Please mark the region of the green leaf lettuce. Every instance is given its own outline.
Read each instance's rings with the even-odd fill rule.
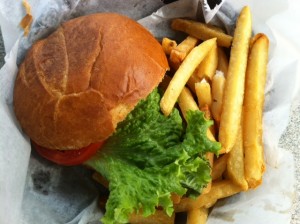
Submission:
[[[173,205],[170,196],[172,192],[181,195],[187,194],[192,197],[198,196],[211,179],[210,174],[210,167],[208,162],[204,157],[206,152],[218,153],[221,145],[217,142],[213,142],[208,139],[206,135],[207,129],[213,122],[205,120],[202,112],[198,111],[189,111],[187,115],[187,125],[184,124],[178,111],[175,109],[169,117],[165,117],[160,111],[159,105],[160,95],[156,89],[146,99],[141,101],[123,122],[119,123],[116,133],[111,137],[107,141],[98,153],[88,161],[86,163],[104,176],[109,182],[110,195],[106,205],[106,212],[102,220],[103,223],[127,223],[131,213],[141,211],[146,216],[153,214],[157,206],[161,206],[169,216],[173,213]]]

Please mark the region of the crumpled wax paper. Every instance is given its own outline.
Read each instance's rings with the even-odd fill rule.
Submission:
[[[90,179],[91,171],[81,167],[61,167],[44,160],[31,151],[29,139],[21,130],[14,116],[12,105],[12,94],[15,77],[17,73],[17,65],[22,59],[33,42],[48,35],[62,22],[71,18],[86,14],[107,11],[119,12],[137,20],[148,29],[159,39],[165,36],[178,38],[178,34],[169,29],[170,19],[178,17],[185,17],[204,20],[223,26],[229,33],[233,32],[235,19],[242,6],[249,5],[253,15],[253,33],[264,32],[270,37],[270,57],[268,65],[268,76],[266,88],[266,98],[264,114],[264,134],[265,154],[267,165],[262,185],[258,189],[242,193],[225,200],[220,200],[211,213],[207,223],[290,223],[292,202],[295,196],[294,183],[294,177],[295,173],[292,155],[284,149],[278,147],[278,141],[288,123],[289,111],[291,106],[296,99],[299,103],[300,77],[299,73],[300,53],[300,31],[297,27],[300,21],[300,4],[296,1],[275,0],[271,1],[245,1],[229,0],[212,9],[205,6],[198,0],[182,0],[166,5],[158,0],[146,1],[132,0],[128,1],[90,0],[29,0],[34,20],[29,36],[23,38],[22,31],[18,26],[25,12],[20,1],[2,0],[0,4],[0,22],[6,51],[5,64],[0,71],[0,177],[0,223],[21,224],[44,224],[65,223],[72,224],[97,223],[102,214],[97,207],[97,198],[101,191],[97,185]],[[202,12],[204,8],[204,17]]]

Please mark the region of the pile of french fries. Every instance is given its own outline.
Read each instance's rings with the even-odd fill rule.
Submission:
[[[207,130],[207,135],[210,140],[221,142],[222,148],[218,157],[210,152],[206,155],[212,169],[211,174],[212,180],[197,199],[172,195],[175,213],[170,217],[157,208],[157,212],[149,217],[144,217],[139,213],[130,215],[130,223],[171,224],[175,222],[176,212],[187,212],[187,224],[201,224],[206,223],[210,210],[218,200],[228,197],[243,191],[256,188],[261,184],[263,174],[265,170],[262,136],[262,117],[264,101],[264,90],[266,79],[269,42],[267,36],[261,33],[252,36],[252,21],[250,9],[246,6],[242,9],[236,22],[236,26],[233,37],[227,34],[219,28],[202,23],[183,19],[174,19],[171,25],[172,29],[186,33],[188,37],[178,44],[175,40],[166,38],[162,39],[162,46],[168,58],[171,69],[171,76],[166,76],[161,84],[164,94],[160,103],[161,110],[165,116],[169,115],[175,107],[179,107],[184,118],[188,110],[200,110],[204,112],[205,118],[214,120],[214,125]],[[108,185],[100,178],[99,182]]]
[[[250,9],[246,6],[241,11],[237,21],[233,37],[218,28],[203,23],[182,19],[174,19],[171,25],[174,30],[185,32],[188,36],[178,45],[175,40],[164,38],[162,44],[174,74],[172,78],[166,77],[162,84],[165,91],[160,103],[161,110],[167,117],[172,111],[174,107],[178,105],[184,117],[188,110],[200,110],[204,112],[206,119],[214,119],[214,124],[207,132],[209,139],[220,142],[222,146],[219,157],[208,153],[207,158],[210,162],[212,169],[212,182],[207,186],[196,200],[187,197],[177,198],[174,202],[175,212],[187,212],[187,224],[201,224],[206,222],[210,208],[220,199],[231,196],[240,192],[255,188],[261,184],[265,168],[262,138],[262,118],[264,99],[264,90],[266,79],[269,42],[267,36],[261,33],[252,36],[252,21]],[[173,223],[175,219],[171,217],[163,223]]]

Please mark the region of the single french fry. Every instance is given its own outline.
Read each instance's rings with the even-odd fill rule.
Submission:
[[[216,38],[213,38],[202,43],[193,49],[187,56],[183,62],[174,75],[171,81],[160,102],[160,106],[162,111],[165,116],[167,116],[171,113],[176,102],[180,94],[188,80],[193,73],[195,69],[207,54],[210,50],[216,43]]]
[[[269,41],[267,37],[263,34],[259,34],[254,37],[251,47],[247,69],[245,87],[244,111],[243,122],[243,142],[245,154],[245,176],[250,188],[254,188],[261,184],[263,173],[265,169],[262,136],[262,117],[264,101],[264,91],[266,79],[268,57]]]
[[[144,217],[142,214],[138,213],[131,214],[130,218],[129,219],[129,223],[134,224],[142,224],[140,223],[147,224],[173,224],[175,219],[175,215],[173,212],[173,215],[171,217],[167,215],[164,211],[160,210],[156,210],[156,211],[154,214],[147,217]]]
[[[173,69],[177,70],[180,65],[185,58],[190,52],[198,43],[199,41],[198,39],[191,36],[189,36],[187,37],[173,49],[171,50],[170,54],[170,58],[169,63],[170,61],[170,65]]]
[[[26,14],[22,19],[19,25],[20,25],[20,27],[24,30],[24,34],[26,37],[29,33],[30,29],[33,19],[33,17],[31,13],[31,7],[27,0],[23,0],[22,2],[23,6],[25,9]]]
[[[201,108],[205,106],[206,104],[210,108],[212,103],[211,88],[209,83],[204,79],[202,79],[202,81],[195,84],[195,89],[198,101],[199,107]]]
[[[251,23],[252,25],[250,8],[247,6],[242,9],[242,10],[238,18],[234,34],[228,70],[228,74],[227,74],[224,93],[222,111],[220,123],[219,136],[219,140],[222,145],[222,151],[228,152],[231,150],[235,143],[238,132],[240,118],[241,118],[243,100],[244,92],[244,86],[247,62],[249,44],[252,30]]]
[[[214,181],[218,179],[222,176],[226,169],[227,162],[228,156],[228,154],[225,154],[221,156],[214,161],[214,165],[212,171],[212,180]]]
[[[197,76],[201,79],[205,78],[209,80],[211,80],[214,75],[216,72],[217,67],[218,63],[218,49],[216,45],[209,51],[209,52],[207,55],[199,65],[196,70]]]
[[[192,94],[188,88],[184,87],[178,98],[178,104],[182,113],[184,118],[186,118],[186,115],[187,111],[192,110],[192,111],[199,110],[199,108],[192,95]]]
[[[179,204],[174,205],[175,212],[182,212],[200,208],[204,207],[205,208],[209,208],[213,206],[216,202],[219,199],[231,196],[238,193],[242,191],[242,189],[238,186],[234,184],[229,180],[220,180],[222,181],[217,181],[212,183],[212,185],[211,189],[209,193],[200,195],[199,197],[195,199],[184,197],[181,200]]]
[[[212,116],[218,125],[219,125],[222,111],[223,97],[225,82],[225,78],[222,71],[217,71],[212,80],[212,103],[211,108]]]
[[[187,212],[187,224],[205,224],[207,220],[208,214],[208,209],[206,208],[200,208],[198,209],[194,209]]]
[[[235,144],[231,151],[228,153],[227,166],[227,172],[228,178],[232,180],[235,184],[239,185],[243,190],[244,191],[248,189],[248,184],[245,178],[244,169],[244,153],[243,146],[242,129],[241,124],[238,132],[238,136]]]
[[[226,34],[218,29],[204,23],[197,22],[189,20],[181,19],[174,19],[171,24],[172,29],[184,32],[201,40],[207,40],[216,37],[217,39],[217,44],[218,46],[229,47],[231,46],[232,38],[231,36]]]
[[[199,106],[201,111],[204,112],[205,116],[206,119],[211,120],[211,109],[210,111],[212,101],[211,96],[211,88],[209,83],[204,79],[201,82],[195,83],[195,90],[197,97]],[[212,135],[215,136],[215,126],[213,125],[209,127],[209,128]]]
[[[217,70],[222,71],[225,77],[226,77],[228,69],[228,58],[223,48],[222,47],[218,47],[217,52],[218,50],[218,61]]]
[[[175,40],[171,40],[171,39],[165,37],[165,38],[162,39],[162,47],[166,55],[170,55],[171,51],[177,47],[177,44]]]

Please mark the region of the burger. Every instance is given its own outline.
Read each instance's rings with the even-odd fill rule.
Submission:
[[[206,135],[207,128],[212,124],[206,120],[200,111],[189,111],[184,122],[177,108],[167,117],[161,113],[159,104],[163,91],[159,86],[169,68],[168,62],[160,44],[146,29],[136,22],[124,16],[112,13],[101,13],[76,18],[64,23],[54,32],[46,38],[34,43],[19,67],[14,89],[14,106],[15,114],[24,132],[30,137],[33,146],[41,156],[61,165],[86,165],[98,172],[108,181],[110,193],[106,205],[106,211],[101,221],[105,223],[127,223],[131,214],[140,213],[145,216],[155,213],[156,209],[162,209],[170,216],[173,212],[172,194],[194,197],[200,194],[202,190],[211,180],[209,164],[205,157],[206,152],[218,153],[221,144],[209,140]]]

